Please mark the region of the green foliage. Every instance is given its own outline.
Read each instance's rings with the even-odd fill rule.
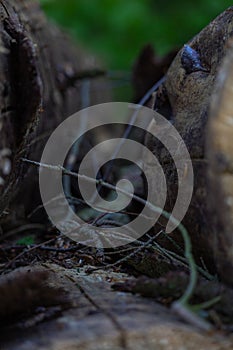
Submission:
[[[20,239],[15,243],[18,245],[24,245],[22,246],[27,245],[31,245],[35,243],[35,240],[33,236],[26,236]]]
[[[193,0],[191,1],[177,0],[172,1],[156,0],[57,0],[41,0],[42,5],[48,16],[70,31],[83,45],[101,56],[112,69],[130,69],[131,66],[141,48],[148,43],[153,44],[159,54],[163,54],[175,46],[180,46],[190,39],[215,17],[225,9],[231,5],[231,0]]]

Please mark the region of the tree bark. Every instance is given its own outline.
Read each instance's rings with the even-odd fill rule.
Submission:
[[[62,120],[82,108],[87,107],[82,99],[84,80],[90,79],[91,81],[88,93],[90,97],[90,104],[102,102],[102,93],[95,89],[95,85],[100,82],[104,73],[94,58],[76,47],[66,36],[53,25],[46,20],[37,2],[26,0],[21,1],[13,0],[2,0],[0,6],[1,15],[0,22],[0,40],[1,44],[0,57],[0,76],[1,80],[0,103],[1,109],[0,134],[0,215],[3,216],[2,221],[12,222],[12,218],[30,209],[36,206],[39,202],[39,192],[37,171],[32,169],[28,170],[29,166],[22,163],[21,158],[25,157],[39,161],[43,147],[49,135]],[[5,217],[4,213],[6,210],[11,214]]]
[[[51,350],[70,349],[105,350],[139,350],[144,349],[151,350],[155,349],[162,350],[167,348],[173,350],[181,348],[187,350],[205,349],[218,350],[232,350],[233,337],[213,332],[204,332],[192,325],[186,324],[170,309],[157,303],[153,299],[143,298],[137,295],[116,292],[110,289],[114,282],[124,282],[127,277],[125,274],[100,270],[90,276],[83,271],[77,274],[77,269],[65,269],[54,264],[47,264],[46,267],[35,266],[31,268],[27,267],[15,271],[8,276],[8,283],[13,280],[16,288],[26,286],[31,298],[30,306],[39,304],[41,310],[37,312],[32,312],[30,316],[12,324],[10,328],[4,329],[0,335],[1,348],[5,350],[25,350],[29,349],[42,350],[46,349]],[[12,297],[8,302],[18,301],[23,289],[19,294],[14,293]],[[42,300],[38,300],[38,291],[33,288],[36,284],[42,296]],[[63,296],[63,303],[59,303],[60,308],[53,308]],[[43,281],[39,280],[44,273],[48,277]],[[130,279],[131,283],[135,283],[135,279]],[[51,298],[57,293],[57,298]],[[2,277],[5,285],[6,278]],[[15,281],[15,275],[19,277]],[[0,288],[2,282],[0,278]]]
[[[83,270],[78,274],[76,269],[64,269],[58,266],[46,264],[42,266],[28,266],[0,278],[0,293],[2,300],[0,311],[0,323],[5,326],[6,316],[12,327],[4,329],[0,336],[2,349],[74,349],[153,349],[176,348],[195,349],[232,349],[233,338],[202,333],[194,326],[184,324],[173,312],[151,300],[111,291],[113,281],[124,282],[127,276],[120,273],[102,271],[89,275]],[[89,93],[91,105],[102,101],[103,96],[94,89],[96,82],[102,78],[102,72],[92,58],[76,48],[57,28],[47,22],[37,3],[27,0],[6,0],[1,2],[0,33],[0,102],[1,108],[0,131],[0,211],[2,223],[14,219],[14,209],[18,212],[21,205],[25,211],[37,205],[39,191],[36,171],[30,170],[20,159],[24,157],[39,161],[43,147],[51,131],[66,117],[86,106],[82,99],[83,80],[99,76],[92,80]],[[232,219],[232,125],[229,121],[232,74],[232,47],[228,48],[227,44],[233,33],[233,8],[221,15],[190,42],[189,46],[199,53],[203,70],[192,65],[199,63],[182,59],[183,49],[179,52],[168,71],[166,81],[158,92],[156,102],[159,112],[171,119],[185,141],[193,160],[195,176],[194,196],[184,222],[192,238],[194,252],[197,258],[203,258],[208,267],[214,271],[214,256],[222,279],[232,285],[232,230],[233,226]],[[166,208],[170,212],[176,196],[176,172],[174,167],[160,151],[160,146],[147,136],[146,145],[159,155],[168,180],[169,201]],[[224,64],[217,79],[218,71],[224,57]],[[179,240],[180,233],[175,233],[173,238]],[[211,99],[213,101],[212,110],[208,113]],[[207,190],[210,184],[212,198]],[[6,209],[10,212],[5,218]],[[213,94],[215,81],[217,85]]]
[[[216,157],[216,150],[219,145],[216,138],[218,133],[221,133],[221,138],[226,140],[227,145],[231,144],[232,128],[228,128],[228,132],[224,133],[218,128],[221,117],[217,123],[220,101],[223,96],[219,91],[225,87],[222,75],[218,75],[223,59],[227,55],[229,43],[233,34],[233,8],[231,7],[219,16],[188,43],[188,47],[184,46],[177,55],[170,67],[166,76],[166,80],[157,93],[156,106],[158,112],[170,119],[184,140],[192,159],[194,174],[194,191],[191,203],[183,222],[191,237],[193,246],[193,251],[198,263],[203,264],[212,272],[216,271],[215,264],[222,266],[219,271],[224,281],[233,284],[232,274],[228,271],[232,271],[233,262],[232,247],[232,209],[226,210],[219,204],[227,201],[227,194],[231,193],[232,186],[230,178],[228,183],[223,186],[223,170],[215,171],[221,168],[221,159]],[[161,146],[148,136],[145,143],[158,157],[163,167],[167,179],[168,195],[166,210],[171,213],[176,200],[177,186],[177,177],[176,168],[165,152],[161,152]],[[217,90],[217,98],[211,113],[209,109],[216,81],[221,88]],[[171,237],[182,245],[182,240],[179,232],[174,232]],[[212,195],[208,191],[210,182],[208,171],[211,171]],[[233,156],[228,145],[228,152],[223,157]],[[207,134],[207,124],[208,120],[211,131]],[[156,177],[154,177],[154,188],[156,189]],[[229,61],[232,56],[229,52],[229,58],[225,58]],[[162,243],[168,246],[166,239]],[[219,227],[224,218],[224,225]],[[230,82],[230,76],[227,81],[228,86]],[[157,225],[154,232],[158,232]],[[225,152],[222,148],[221,155]],[[147,173],[147,165],[144,169]],[[174,246],[170,246],[174,251]],[[226,268],[224,272],[223,264]],[[227,191],[226,186],[230,187]]]
[[[213,246],[219,272],[223,280],[233,285],[233,191],[233,144],[232,140],[233,132],[233,92],[232,88],[233,80],[233,48],[232,41],[230,40],[228,49],[222,65],[218,75],[212,99],[207,130],[206,151],[207,157],[209,161],[209,170],[208,174],[209,184],[209,200],[211,204],[212,212],[212,216],[215,221],[215,234]]]

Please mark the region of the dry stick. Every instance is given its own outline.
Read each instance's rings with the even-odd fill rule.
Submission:
[[[28,220],[29,219],[36,213],[41,209],[42,209],[47,205],[57,201],[60,199],[64,200],[64,197],[61,195],[59,195],[53,198],[49,201],[46,203],[39,205],[31,212],[27,215]],[[71,196],[72,197],[67,196],[66,198],[68,202],[72,202],[72,204],[78,205],[82,204],[86,204],[83,200],[79,199],[76,198]]]
[[[27,253],[37,249],[48,250],[53,250],[57,248],[53,248],[49,249],[49,247],[46,247],[43,245],[48,244],[54,242],[58,237],[55,237],[39,244],[31,246],[29,249],[25,250],[13,258],[12,260],[2,266],[6,269],[8,268],[16,261],[22,256]],[[61,233],[59,237],[62,237],[64,235],[62,234]],[[77,250],[77,247],[75,247],[74,250]],[[66,248],[69,249],[71,250],[71,248]],[[73,251],[73,246],[72,249]],[[68,251],[67,249],[66,251]],[[63,252],[65,252],[64,250]]]
[[[8,17],[10,17],[9,11],[8,10],[6,6],[3,2],[4,1],[0,1],[0,3],[4,9]]]
[[[117,157],[125,141],[129,136],[133,126],[134,125],[140,109],[139,107],[133,114],[129,122],[129,124],[123,134],[120,141],[118,146],[113,154],[109,163],[109,165],[103,177],[103,181],[108,180],[110,173],[112,169],[113,162]],[[165,80],[165,76],[163,76],[160,80],[155,83],[146,93],[139,102],[138,105],[142,106],[148,101],[151,96],[159,87]],[[100,183],[98,187],[97,186],[97,191],[99,192],[102,186]],[[94,196],[93,195],[92,201],[94,202],[96,197]]]
[[[196,314],[192,311],[189,305],[189,301],[192,296],[194,290],[196,285],[197,279],[197,270],[195,262],[193,257],[192,252],[191,242],[187,231],[185,227],[175,218],[171,214],[147,201],[140,197],[134,194],[131,194],[126,191],[122,189],[112,185],[100,179],[98,180],[92,178],[85,175],[78,174],[74,172],[69,171],[60,165],[54,166],[33,161],[26,159],[21,160],[32,165],[38,166],[52,170],[57,172],[58,171],[70,176],[77,178],[82,179],[90,183],[101,184],[102,186],[115,191],[118,191],[130,198],[144,205],[149,207],[153,212],[158,213],[171,221],[178,229],[182,235],[185,245],[185,256],[188,262],[190,271],[190,277],[188,285],[182,297],[172,304],[172,309],[181,317],[186,321],[192,324],[205,331],[209,331],[213,328],[209,323],[202,319]]]
[[[152,247],[153,248],[157,250],[163,255],[172,260],[187,268],[187,259],[171,251],[166,249],[161,246],[156,242],[153,242]],[[199,273],[204,277],[209,280],[214,280],[215,278],[214,276],[210,274],[205,270],[200,267],[201,266],[196,265],[196,268]],[[146,236],[149,238],[151,238],[150,234]]]
[[[30,248],[26,250],[25,250],[16,256],[10,261],[4,265],[4,269],[7,269],[8,268],[16,261],[22,256],[27,253],[39,248],[39,247],[52,242],[56,240],[57,238],[58,237],[54,238],[53,238],[41,243]]]
[[[67,248],[59,248],[47,246],[41,245],[43,246],[37,246],[35,247],[41,250],[55,252],[63,253],[76,251],[80,248],[79,245],[77,245]]]
[[[183,249],[173,240],[175,239],[172,239],[164,230],[162,233],[166,238],[167,239],[171,242],[176,249],[183,254]]]
[[[114,191],[118,191],[130,198],[140,203],[145,206],[148,206],[153,212],[158,213],[171,221],[178,228],[181,233],[184,240],[185,246],[185,256],[189,264],[190,272],[190,280],[187,288],[182,298],[178,301],[182,304],[186,304],[192,295],[194,289],[196,284],[197,279],[197,275],[196,264],[195,264],[191,249],[191,242],[187,231],[183,225],[175,218],[171,214],[147,201],[140,197],[134,194],[131,194],[126,191],[125,190],[112,185],[106,182],[101,179],[96,180],[96,179],[80,174],[70,171],[59,165],[58,166],[54,166],[37,162],[22,158],[22,161],[33,165],[52,170],[52,171],[61,172],[65,175],[67,175],[84,180],[90,183],[101,184],[102,186]]]
[[[112,167],[112,162],[117,156],[125,141],[125,139],[127,139],[130,133],[138,115],[139,109],[133,113],[128,126],[123,134],[121,138],[121,140],[117,148],[113,154],[111,158],[112,159],[110,163],[109,167],[106,172],[103,178],[103,181],[107,180],[111,171]],[[139,105],[143,106],[149,99],[151,96],[165,80],[165,77],[162,77],[159,81],[154,84],[147,92],[139,102],[138,105]]]
[[[76,141],[72,146],[66,162],[66,166],[68,170],[72,170],[74,168],[74,164],[76,160],[76,156],[79,154],[80,148],[81,142],[82,144],[83,137],[79,138],[81,139],[76,140]],[[90,104],[90,80],[88,79],[84,79],[81,86],[81,109],[83,109],[87,108]],[[64,193],[69,196],[73,195],[72,194],[71,187],[71,178],[71,176],[64,177]],[[82,135],[86,128],[87,124],[87,119],[82,116],[81,121],[81,125],[80,134]],[[71,209],[75,210],[75,206],[71,205]],[[69,215],[68,213],[68,217],[69,219]]]
[[[19,155],[23,155],[24,152],[35,144],[38,143],[46,138],[47,138],[51,135],[54,130],[50,130],[52,131],[48,131],[38,136],[31,141],[21,150],[20,151],[18,154]]]
[[[134,256],[138,253],[142,251],[145,247],[149,246],[154,239],[154,237],[151,238],[151,239],[146,242],[142,244],[131,253],[127,255],[127,256],[120,259],[116,262],[111,264],[105,265],[104,268],[107,268],[114,267],[122,263],[127,261],[128,259],[133,257]],[[98,270],[104,267],[100,266],[98,267],[97,267],[89,269],[89,272],[91,269],[91,272]]]
[[[124,253],[130,251],[134,250],[139,246],[139,247],[143,247],[144,249],[145,245],[145,244],[141,242],[137,244],[139,245],[138,246],[131,246],[127,248],[123,249],[119,249],[118,251],[115,250],[111,252],[107,252],[106,256],[107,255],[115,255]],[[119,260],[116,262],[118,265]],[[128,259],[128,255],[126,258]],[[147,244],[146,247],[148,247]]]
[[[179,261],[182,262],[183,265],[187,267],[187,263],[186,259],[182,256],[175,253],[169,250],[165,249],[157,243],[155,242],[154,244],[158,246],[156,247],[160,247],[161,251],[163,251],[165,255],[169,255],[170,260],[171,259],[175,259],[175,261]],[[206,267],[202,268],[201,266],[197,265],[196,266],[196,267],[199,273],[200,273],[206,278],[209,280],[213,280],[217,277],[209,273]],[[163,233],[168,240],[176,247],[176,249],[182,252],[182,255],[184,252],[182,248],[178,245],[176,243],[163,229],[162,231],[162,235]],[[150,235],[147,234],[147,235],[150,239]],[[156,238],[158,235],[157,233]]]

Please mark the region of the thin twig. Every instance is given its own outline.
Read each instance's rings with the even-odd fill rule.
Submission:
[[[175,253],[160,246],[157,242],[153,242],[152,248],[153,248],[157,250],[163,255],[170,259],[170,260],[174,261],[183,266],[187,268],[188,267],[188,263],[187,259]],[[215,277],[206,271],[201,268],[200,266],[196,265],[196,268],[199,273],[204,277],[209,280],[214,280]],[[148,237],[150,237],[149,235]]]
[[[149,245],[150,245],[154,238],[154,236],[152,239],[147,241],[148,242],[142,243],[140,247],[136,249],[131,253],[121,259],[120,259],[116,262],[112,264],[109,264],[105,265],[104,268],[106,268],[114,267],[122,263],[127,261],[129,259],[134,256],[138,253],[140,252]],[[94,268],[91,268],[91,272],[94,271],[98,270],[103,268],[103,267],[103,266],[98,266]],[[89,270],[90,272],[90,269]]]
[[[23,155],[24,152],[28,149],[29,149],[35,144],[47,138],[52,134],[53,130],[49,131],[48,131],[42,134],[35,138],[31,141],[22,149],[20,151],[18,154],[19,155]]]
[[[53,238],[32,247],[26,250],[25,250],[16,256],[10,261],[6,264],[5,263],[4,269],[7,269],[16,261],[21,257],[27,253],[28,253],[34,250],[39,248],[39,247],[52,242],[56,240],[57,238],[58,237],[54,238]]]
[[[8,17],[10,17],[9,11],[8,10],[6,6],[3,2],[4,1],[0,1],[0,3],[4,9]]]
[[[157,213],[163,216],[168,219],[175,225],[182,235],[184,242],[185,250],[184,254],[188,262],[190,271],[190,278],[189,283],[183,295],[178,302],[182,305],[187,305],[193,293],[197,280],[197,271],[195,262],[193,257],[192,252],[191,242],[187,231],[185,227],[174,217],[169,213],[138,196],[134,194],[129,193],[123,189],[112,185],[101,179],[96,179],[80,174],[70,171],[59,165],[57,166],[50,165],[37,162],[26,159],[21,160],[25,162],[33,165],[52,170],[57,172],[61,172],[66,175],[72,176],[76,178],[82,179],[90,183],[101,184],[102,186],[115,191],[119,191],[119,192],[149,208],[152,212]]]
[[[52,199],[45,203],[37,206],[34,210],[27,215],[28,220],[29,219],[36,213],[40,210],[44,208],[45,206],[57,201],[60,199],[62,199],[64,202],[64,197],[62,195],[58,195],[58,196],[52,198]],[[78,199],[74,197],[71,197],[67,196],[66,198],[68,202],[72,202],[70,203],[77,205],[83,204],[87,204],[81,199]]]
[[[120,141],[118,146],[114,152],[111,158],[112,159],[109,164],[109,166],[106,171],[103,178],[103,181],[108,179],[110,173],[112,168],[112,163],[117,157],[125,141],[128,137],[137,118],[140,109],[138,108],[133,114],[129,122],[129,124],[123,134]],[[162,77],[159,81],[154,84],[147,92],[139,102],[138,105],[139,105],[143,106],[148,100],[151,96],[159,87],[165,80],[165,77]]]

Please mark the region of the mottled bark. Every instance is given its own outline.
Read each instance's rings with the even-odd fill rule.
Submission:
[[[212,118],[215,113],[214,108],[209,114],[209,108],[216,81],[221,80],[222,88],[224,85],[221,76],[217,76],[223,60],[228,51],[229,42],[233,35],[233,8],[229,8],[212,22],[188,43],[189,47],[183,47],[177,55],[170,67],[166,76],[166,80],[157,93],[156,105],[158,112],[169,118],[181,135],[186,144],[193,162],[194,176],[194,191],[191,203],[183,222],[188,230],[192,240],[194,254],[198,262],[204,261],[210,271],[214,272],[220,256],[227,268],[226,273],[221,268],[221,275],[224,280],[232,283],[232,275],[229,271],[232,267],[233,260],[232,247],[232,212],[226,211],[223,207],[219,208],[219,203],[225,202],[225,192],[220,190],[219,185],[222,181],[219,177],[220,173],[215,171],[220,165],[221,159],[213,161],[212,152],[217,151],[213,147],[217,132],[217,127],[213,133],[207,135],[207,121]],[[177,175],[174,163],[166,152],[161,152],[161,145],[152,140],[150,136],[146,138],[146,144],[159,158],[165,172],[168,186],[168,198],[165,210],[171,212],[176,200],[177,188]],[[208,171],[211,167],[212,171],[212,180],[215,196],[211,197],[208,191],[209,180]],[[220,217],[224,211],[224,221],[229,223],[219,231],[219,226],[216,222],[216,216]],[[174,232],[171,237],[182,244],[182,240],[179,232]],[[229,127],[228,133],[222,134],[222,138],[227,138],[230,144],[232,131]],[[225,244],[216,244],[216,238]],[[154,177],[154,187],[156,190],[156,177]],[[229,240],[231,248],[231,254],[228,247]],[[219,248],[221,254],[215,254]],[[159,232],[156,227],[154,232]],[[164,244],[168,245],[166,239]],[[219,193],[218,198],[215,193]],[[221,197],[221,201],[216,199]],[[144,170],[147,171],[147,165]],[[215,212],[213,216],[213,207]]]
[[[90,276],[83,271],[77,274],[77,269],[64,269],[54,264],[44,267],[33,267],[29,273],[27,267],[14,271],[24,277],[25,285],[30,289],[31,283],[30,275],[35,274],[35,280],[41,273],[46,273],[48,278],[41,287],[41,291],[44,297],[45,284],[49,284],[50,292],[41,304],[36,300],[34,305],[40,306],[40,310],[31,314],[31,318],[25,318],[5,329],[0,335],[1,349],[8,350],[25,350],[29,349],[42,350],[46,349],[51,350],[70,349],[105,350],[139,350],[144,349],[151,350],[156,349],[160,350],[167,349],[175,350],[179,349],[190,350],[205,350],[209,348],[213,350],[232,350],[232,336],[225,336],[219,333],[209,332],[201,332],[198,328],[183,323],[178,316],[166,307],[158,304],[152,299],[146,299],[139,296],[111,290],[113,283],[124,282],[127,276],[120,273],[108,272],[101,270]],[[52,307],[57,301],[51,302],[51,292],[56,290],[65,292],[65,298],[70,301],[69,307],[64,307],[64,303],[57,309]],[[34,292],[31,297],[36,297]],[[135,280],[131,280],[132,285]]]
[[[217,78],[216,85],[212,100],[207,131],[206,151],[209,162],[209,194],[208,199],[210,200],[212,211],[212,218],[215,222],[215,236],[213,242],[213,246],[219,272],[223,280],[233,285],[233,197],[233,142],[232,140],[233,134],[233,48],[232,41],[230,41],[228,50]]]
[[[37,2],[27,0],[19,1],[1,1],[0,8],[1,13],[0,22],[0,104],[1,108],[0,131],[0,215],[4,216],[4,212],[12,202],[14,197],[14,205],[10,207],[10,214],[6,219],[12,221],[13,209],[17,207],[17,214],[37,205],[39,201],[39,189],[37,183],[37,170],[33,169],[28,170],[29,166],[22,163],[21,158],[26,157],[39,161],[43,147],[50,133],[62,120],[83,107],[87,107],[82,99],[84,80],[90,79],[89,89],[90,105],[102,101],[100,97],[104,94],[95,89],[102,77],[103,73],[98,67],[95,59],[77,48],[72,42],[53,25],[47,21]]]

